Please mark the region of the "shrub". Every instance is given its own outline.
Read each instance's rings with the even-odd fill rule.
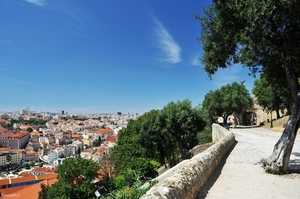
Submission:
[[[207,143],[212,142],[212,130],[211,126],[206,126],[204,130],[200,132],[199,132],[197,137],[199,142],[199,145]]]
[[[115,185],[116,189],[121,189],[126,186],[126,180],[124,175],[120,175],[116,177],[115,180]]]

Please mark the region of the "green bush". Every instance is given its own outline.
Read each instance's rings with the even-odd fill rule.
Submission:
[[[115,185],[116,189],[121,189],[126,186],[127,183],[126,182],[125,176],[124,175],[120,175],[116,177],[115,180]]]
[[[135,164],[132,169],[135,171],[138,176],[142,176],[149,177],[153,178],[157,176],[157,174],[156,169],[159,168],[159,163],[153,160],[151,160],[144,158],[137,158],[135,162]]]
[[[128,169],[124,172],[124,176],[126,181],[126,185],[130,187],[134,185],[134,184],[137,180],[138,176],[139,176],[136,171],[129,169]]]
[[[27,162],[24,166],[25,169],[30,169],[30,166]]]
[[[150,160],[150,162],[155,170],[156,170],[161,167],[161,164],[158,162],[154,160]]]
[[[157,183],[157,181],[148,181],[147,184],[142,187],[141,187],[139,183],[137,183],[132,187],[125,187],[122,189],[113,191],[105,196],[106,199],[140,199],[151,187]]]
[[[212,130],[211,126],[206,126],[204,130],[198,133],[197,137],[199,142],[199,145],[212,142]]]

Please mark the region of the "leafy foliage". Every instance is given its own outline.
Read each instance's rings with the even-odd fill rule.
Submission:
[[[59,199],[74,198],[80,199],[95,198],[94,192],[98,189],[97,183],[91,183],[98,178],[98,172],[100,168],[100,164],[95,162],[90,159],[84,159],[79,156],[78,157],[65,159],[63,163],[58,166],[57,171],[58,182],[55,183],[50,187],[42,189],[46,193],[41,193],[38,195],[42,195],[45,199],[45,195],[49,198],[55,198]]]
[[[261,71],[267,74],[280,74],[280,69],[283,63],[288,60],[292,61],[293,68],[289,68],[292,76],[299,76],[299,70],[300,56],[298,52],[300,44],[299,38],[300,34],[300,22],[298,14],[300,11],[299,1],[295,0],[288,1],[256,0],[249,0],[241,1],[229,0],[225,2],[222,0],[215,0],[205,11],[205,16],[195,15],[196,19],[200,20],[201,26],[201,37],[197,40],[202,43],[204,53],[201,60],[205,66],[205,71],[210,75],[214,74],[219,68],[228,68],[231,64],[240,62],[249,67],[253,74]],[[288,77],[282,74],[277,78],[284,79]],[[286,68],[284,71],[287,74]],[[274,75],[269,76],[274,77]]]
[[[141,121],[143,116],[136,120],[132,120],[128,123],[126,128],[121,130],[118,134],[118,141],[117,143],[112,150],[112,161],[114,166],[115,172],[118,174],[123,172],[121,171],[126,171],[128,168],[132,168],[135,164],[135,157],[143,157],[143,151],[145,150],[139,143],[139,131],[140,125],[139,127],[140,121]]]
[[[157,181],[149,181],[146,183],[141,187],[141,183],[137,182],[131,187],[127,187],[123,189],[116,190],[106,195],[105,198],[110,199],[140,199],[151,187],[157,183]]]
[[[200,115],[200,111],[192,108],[191,100],[184,100],[182,101],[178,101],[177,103],[171,102],[163,108],[161,112],[162,116],[161,119],[164,121],[161,123],[165,124],[163,127],[167,133],[168,131],[176,144],[178,149],[179,149],[183,159],[185,159],[187,154],[188,150],[192,148],[198,144],[197,134],[204,129],[205,123],[203,119]]]
[[[273,107],[273,104],[275,95],[273,91],[272,86],[263,78],[255,80],[254,84],[253,93],[256,97],[256,100],[259,105],[265,110],[270,111],[272,111]]]
[[[287,87],[287,82],[283,79],[272,77],[271,77],[269,73],[268,77],[266,74],[261,74],[259,79],[255,80],[253,89],[252,91],[256,98],[257,103],[261,106],[264,108],[262,109],[269,111],[276,110],[277,116],[277,120],[280,116],[278,111],[282,111],[282,113],[285,109],[289,111],[290,111],[292,106],[292,101],[293,103],[291,96]],[[280,80],[285,82],[279,82]],[[271,74],[274,75],[276,74]]]
[[[199,145],[212,142],[212,129],[211,125],[207,125],[198,135]]]
[[[244,85],[233,82],[232,84],[228,84],[214,91],[211,91],[207,94],[206,95],[202,105],[204,110],[207,115],[207,117],[210,117],[210,123],[215,122],[217,122],[216,121],[218,117],[222,117],[225,122],[227,121],[227,117],[233,113],[238,114],[244,109],[250,108],[252,105],[252,99],[248,91]]]
[[[171,102],[161,110],[153,110],[145,114],[136,120],[130,121],[126,128],[119,132],[118,144],[113,149],[112,156],[117,174],[128,169],[137,169],[140,173],[139,175],[153,176],[155,169],[156,169],[151,162],[156,161],[164,165],[166,158],[170,164],[171,159],[177,157],[178,152],[184,158],[186,159],[187,151],[198,144],[197,134],[205,128],[205,122],[202,118],[199,110],[192,107],[190,99],[176,102]]]
[[[204,68],[210,77],[220,68],[226,68],[235,63],[241,63],[248,67],[254,76],[258,72],[263,72],[269,78],[276,78],[279,86],[275,86],[276,90],[288,85],[290,91],[290,95],[293,99],[293,108],[290,116],[289,123],[286,127],[281,137],[274,147],[273,153],[267,160],[268,164],[273,165],[279,163],[281,166],[280,170],[287,170],[288,162],[297,132],[299,128],[300,92],[300,86],[298,82],[300,75],[300,56],[299,52],[300,46],[300,21],[299,17],[300,9],[300,0],[245,0],[241,1],[231,0],[214,0],[211,6],[206,9],[204,16],[195,15],[200,21],[202,28],[199,40],[202,44],[204,53],[203,52],[202,62],[205,66]],[[283,81],[287,81],[287,85],[284,85]],[[283,75],[280,71],[284,71]]]

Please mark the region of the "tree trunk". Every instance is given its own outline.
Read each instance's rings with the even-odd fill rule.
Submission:
[[[181,138],[176,138],[180,152],[181,152],[181,159],[184,160],[186,159],[186,151],[183,147],[182,142],[180,139]]]
[[[279,108],[276,108],[276,115],[277,119],[280,119],[280,112]]]
[[[289,86],[291,94],[294,100],[294,104],[292,110],[285,128],[280,138],[275,145],[272,155],[266,159],[265,166],[269,166],[273,169],[275,169],[281,172],[286,172],[288,168],[288,164],[290,159],[290,156],[299,127],[300,111],[300,88],[298,83],[298,79],[295,75],[291,61],[291,57],[282,53],[282,58],[283,66]]]
[[[280,169],[278,170],[285,173],[288,169],[288,165],[293,146],[299,127],[300,107],[300,102],[296,103],[293,109],[286,126],[280,138],[276,144],[275,144],[273,152],[271,156],[266,159],[267,166],[269,166],[273,169]]]

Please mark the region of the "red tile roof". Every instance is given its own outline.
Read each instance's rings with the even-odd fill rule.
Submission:
[[[106,151],[106,147],[99,147],[99,149],[97,151],[100,153],[104,153]]]
[[[99,134],[106,134],[111,133],[114,131],[111,129],[100,129],[96,132]]]
[[[21,198],[28,199],[37,199],[38,197],[38,193],[41,189],[41,184],[49,185],[50,186],[59,180],[56,177],[54,178],[47,179],[41,182],[36,184],[19,187],[20,188],[15,190],[17,191],[11,192],[12,191],[5,193],[5,189],[0,190],[0,191],[2,195],[1,199]]]
[[[0,127],[0,131],[10,131],[8,129],[1,126]]]
[[[20,131],[18,132],[13,133],[15,132],[8,133],[10,134],[5,133],[1,133],[0,136],[2,138],[18,138],[28,134],[30,133],[27,131]]]
[[[37,131],[33,131],[29,134],[32,136],[35,135],[39,135],[41,134]]]
[[[51,169],[44,167],[36,167],[31,171],[34,172],[40,172],[45,173],[49,171]]]
[[[36,175],[32,176],[21,177],[17,178],[5,179],[1,179],[0,181],[0,185],[7,185],[16,183],[25,182],[33,181],[38,180],[42,180],[56,178],[57,175],[53,173],[53,174]]]
[[[72,138],[80,138],[80,134],[72,134]]]
[[[5,185],[6,185],[10,184],[10,180],[8,179],[1,179],[0,182],[0,186]]]
[[[34,151],[27,151],[24,153],[29,154],[38,154],[38,152]]]
[[[107,137],[105,141],[112,142],[116,142],[117,140],[117,135],[113,135],[108,137]]]
[[[1,199],[5,197],[5,196],[9,196],[9,194],[12,198],[14,192],[20,191],[20,190],[28,187],[31,185],[25,185],[23,186],[14,187],[10,188],[0,189],[1,197],[2,195]],[[13,197],[16,198],[18,197]]]

